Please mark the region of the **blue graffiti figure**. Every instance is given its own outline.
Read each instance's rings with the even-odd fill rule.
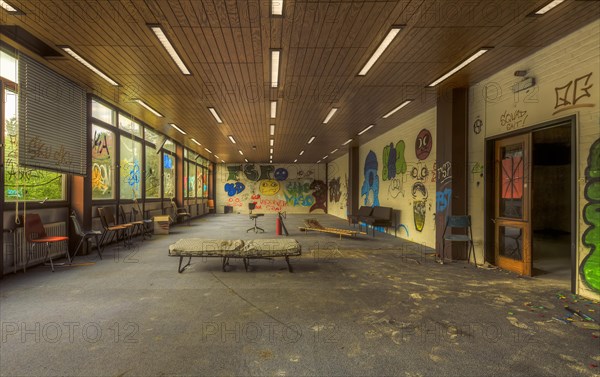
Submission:
[[[236,183],[226,183],[224,186],[224,190],[228,195],[230,197],[234,196],[244,191],[245,187],[244,183],[238,182],[234,182]]]
[[[140,166],[138,161],[136,160],[135,159],[128,174],[127,181],[129,185],[130,186],[135,188],[136,187],[140,184]]]
[[[287,169],[283,168],[279,168],[275,170],[274,174],[274,178],[278,181],[285,181],[288,177],[288,173]]]
[[[436,192],[436,211],[438,212],[442,212],[446,210],[447,209],[450,202],[451,197],[452,189],[448,188],[446,188],[442,191],[440,191]]]
[[[173,158],[170,156],[166,154],[164,154],[163,160],[163,164],[165,169],[173,169]]]
[[[378,166],[377,157],[373,151],[369,151],[369,152],[365,160],[364,171],[364,175],[365,179],[361,188],[361,196],[365,196],[364,204],[367,205],[379,206],[379,201],[378,197],[379,189],[379,177],[377,173]],[[369,198],[369,193],[371,190],[373,193],[372,202]]]

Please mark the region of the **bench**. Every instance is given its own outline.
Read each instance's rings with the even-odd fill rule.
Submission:
[[[358,224],[359,230],[360,232],[361,228],[361,224],[360,226],[361,221],[365,223],[365,219],[372,215],[373,209],[373,207],[369,206],[361,206],[359,209],[357,214],[353,215],[352,214],[348,215],[348,218],[349,224]]]
[[[295,239],[260,239],[244,241],[242,240],[228,240],[210,239],[190,238],[188,239],[181,239],[169,246],[169,256],[180,258],[178,272],[181,273],[191,264],[191,257],[215,257],[222,258],[222,270],[226,273],[226,266],[229,266],[229,258],[243,258],[245,270],[248,271],[249,259],[270,259],[276,257],[285,257],[289,272],[293,272],[289,259],[290,256],[301,256],[301,246]],[[182,267],[182,262],[184,257],[189,257],[188,263]]]
[[[393,218],[393,210],[391,207],[387,207],[375,206],[373,209],[372,214],[364,219],[365,223],[373,228],[373,237],[375,234],[375,226],[382,226],[386,227],[386,231],[392,226]]]

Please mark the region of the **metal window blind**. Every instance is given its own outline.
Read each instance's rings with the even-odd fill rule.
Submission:
[[[19,164],[23,166],[79,175],[87,175],[87,167],[86,152],[88,143],[86,121],[86,91],[74,83],[49,69],[26,55],[20,54],[19,59],[19,157]]]

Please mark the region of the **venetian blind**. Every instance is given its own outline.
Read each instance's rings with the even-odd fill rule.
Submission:
[[[79,175],[87,175],[87,167],[86,152],[88,144],[86,121],[86,91],[74,83],[49,69],[26,55],[20,54],[19,59],[19,164],[23,166]]]

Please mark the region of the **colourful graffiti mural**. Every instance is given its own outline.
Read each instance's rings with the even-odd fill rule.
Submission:
[[[425,160],[429,155],[432,149],[433,143],[432,136],[429,130],[425,129],[422,129],[417,136],[415,143],[415,149],[416,157],[420,160]]]
[[[341,197],[341,186],[340,181],[341,177],[335,177],[337,178],[332,178],[329,182],[329,201],[334,203],[338,203],[340,201]]]
[[[326,212],[327,210],[327,185],[324,181],[320,180],[315,180],[310,184],[309,189],[313,190],[312,195],[314,197],[315,203],[311,206],[310,211],[311,212],[317,209],[321,209]]]
[[[260,180],[259,189],[260,193],[263,195],[268,196],[272,196],[276,195],[279,191],[280,189],[280,185],[278,181],[273,179],[263,179],[265,180]]]
[[[364,196],[364,205],[379,206],[379,177],[377,173],[378,165],[377,157],[375,153],[371,150],[367,155],[365,159],[364,172],[364,180],[363,184],[361,188],[361,196]],[[372,192],[372,195],[369,194]]]
[[[407,166],[405,158],[405,142],[401,140],[397,142],[395,148],[392,142],[384,147],[383,152],[382,180],[385,181],[393,179],[398,175],[404,174],[407,170]]]
[[[413,186],[412,190],[413,202],[413,212],[415,229],[419,232],[422,232],[425,224],[426,214],[426,205],[428,197],[428,192],[425,186],[422,182],[416,182]]]
[[[584,222],[589,226],[585,230],[582,237],[582,241],[584,245],[590,248],[590,251],[581,264],[580,268],[582,279],[589,288],[600,292],[600,139],[597,139],[590,148],[586,171],[585,169],[586,183],[584,193],[587,202],[583,209],[583,216]]]

